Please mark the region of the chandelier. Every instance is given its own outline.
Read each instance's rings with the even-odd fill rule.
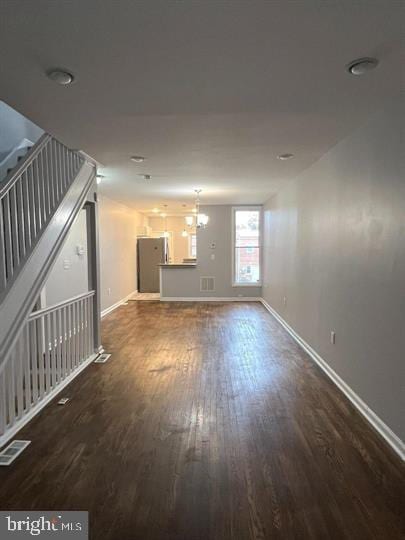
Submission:
[[[209,216],[205,214],[200,212],[200,197],[201,189],[195,189],[196,196],[195,207],[195,216],[186,216],[185,219],[186,223],[189,227],[204,228],[207,226],[209,220]]]

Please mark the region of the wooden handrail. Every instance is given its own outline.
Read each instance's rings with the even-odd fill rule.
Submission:
[[[1,182],[0,195],[1,200],[9,190],[21,176],[35,159],[51,138],[50,134],[44,133],[41,137],[36,144],[32,147],[18,164],[9,174],[3,182]]]
[[[95,290],[75,296],[69,299],[48,307],[32,312],[28,318],[29,321],[34,320],[48,314],[58,310],[69,305],[71,305],[77,302],[95,295]]]
[[[9,175],[0,190],[0,302],[2,301],[26,262],[77,175],[85,160],[79,153],[71,150],[49,135],[45,133],[24,158]]]
[[[17,341],[4,362],[8,365],[0,373],[0,448],[4,444],[52,399],[65,386],[97,356],[94,347],[94,290],[34,313],[23,325]]]

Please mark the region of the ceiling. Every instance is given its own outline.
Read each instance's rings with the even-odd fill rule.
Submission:
[[[81,149],[102,163],[102,193],[133,207],[146,211],[159,204],[178,205],[192,202],[195,188],[203,188],[202,203],[262,203],[287,181],[309,166],[393,97],[399,90],[401,1],[322,2],[250,1],[171,2],[165,1],[35,0],[0,1],[0,98],[70,146]],[[381,62],[376,70],[362,77],[349,76],[344,65],[360,56],[377,56]],[[43,74],[51,67],[62,67],[74,73],[77,81],[69,87],[57,86]],[[288,161],[279,161],[276,155],[290,151],[296,156]],[[135,154],[148,158],[141,165],[128,159]],[[153,177],[146,181],[138,174],[148,173]]]

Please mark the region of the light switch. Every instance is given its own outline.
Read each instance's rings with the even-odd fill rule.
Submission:
[[[67,270],[70,269],[70,260],[68,259],[64,259],[63,262],[63,269]]]
[[[211,253],[211,260],[215,260],[215,254],[213,253]]]
[[[80,245],[77,245],[76,248],[76,252],[79,257],[82,257],[84,255],[85,251],[85,250],[84,246]]]

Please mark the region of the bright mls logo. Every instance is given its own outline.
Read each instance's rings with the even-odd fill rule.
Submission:
[[[61,512],[19,512],[0,512],[0,540],[6,540],[11,539],[16,540],[37,537],[44,539],[52,538],[55,539],[88,540],[88,512],[77,511]]]

